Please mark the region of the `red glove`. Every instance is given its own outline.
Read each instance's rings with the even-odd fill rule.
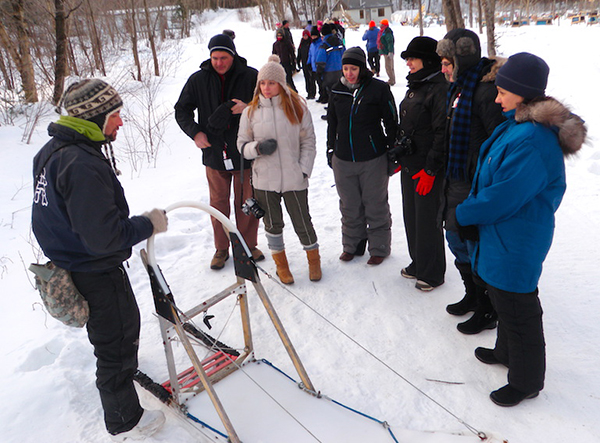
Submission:
[[[416,188],[416,192],[420,195],[424,196],[428,194],[431,190],[434,184],[435,176],[430,175],[426,173],[424,169],[423,169],[411,177],[414,180],[419,179],[419,181]]]

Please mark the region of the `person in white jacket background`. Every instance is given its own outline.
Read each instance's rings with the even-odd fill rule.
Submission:
[[[281,203],[282,197],[294,228],[307,254],[310,280],[317,281],[321,279],[319,247],[309,211],[308,200],[308,180],[312,171],[316,154],[316,141],[311,115],[304,100],[286,85],[286,75],[277,55],[271,55],[267,64],[260,69],[253,99],[242,114],[237,142],[237,147],[246,159],[253,160],[252,171],[252,182],[256,199],[265,212],[263,219],[269,248],[275,262],[278,276],[283,284],[290,284],[294,282],[286,256],[283,235],[284,224]]]

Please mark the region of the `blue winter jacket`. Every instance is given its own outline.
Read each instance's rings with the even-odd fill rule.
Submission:
[[[377,42],[377,38],[379,31],[379,27],[374,27],[366,30],[362,38],[362,40],[367,42],[366,45],[367,52],[378,52]]]
[[[150,219],[144,216],[129,217],[129,209],[121,186],[110,164],[101,152],[101,142],[92,140],[75,129],[63,125],[59,123],[51,123],[47,131],[53,137],[35,156],[33,165],[35,189],[32,211],[32,227],[39,244],[47,257],[61,267],[70,271],[97,272],[107,270],[119,265],[131,256],[132,246],[152,235],[153,227]]]
[[[501,290],[518,293],[529,293],[536,289],[542,270],[542,264],[551,246],[554,229],[554,214],[560,204],[566,188],[564,159],[557,137],[557,128],[548,127],[538,122],[527,121],[520,123],[515,120],[515,110],[504,113],[507,120],[496,128],[490,138],[483,143],[470,195],[456,210],[457,220],[461,226],[476,225],[479,231],[479,240],[472,258],[473,269],[485,282]]]
[[[316,60],[316,55],[318,50],[322,43],[322,37],[318,37],[317,39],[313,40],[311,44],[309,49],[309,53],[307,62],[311,65],[313,73],[317,71]]]
[[[324,72],[342,71],[342,57],[345,47],[336,34],[330,34],[323,37],[323,42],[316,52],[316,65],[320,64],[324,66]]]

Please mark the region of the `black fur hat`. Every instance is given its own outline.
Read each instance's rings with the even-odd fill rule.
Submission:
[[[440,57],[454,59],[454,65],[453,78],[455,79],[470,68],[476,65],[481,58],[481,50],[479,37],[472,31],[462,28],[458,28],[448,32],[443,39],[438,42],[437,47],[437,52]]]

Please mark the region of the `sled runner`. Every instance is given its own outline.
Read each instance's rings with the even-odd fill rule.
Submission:
[[[316,390],[259,278],[258,269],[240,233],[227,217],[208,205],[198,202],[181,202],[167,207],[167,212],[182,208],[194,208],[208,213],[222,224],[232,243],[235,282],[220,292],[205,299],[187,311],[180,310],[161,270],[157,263],[154,248],[154,236],[147,240],[147,250],[142,250],[142,259],[149,275],[167,362],[168,380],[160,385],[139,371],[135,380],[162,402],[194,432],[202,442],[260,443],[331,442],[360,442],[385,443],[389,442],[452,443],[502,442],[491,437],[473,434],[465,435],[444,434],[392,429],[386,422],[376,419],[333,400]],[[255,359],[246,282],[251,283],[278,335],[290,359],[296,375],[290,376],[266,360]],[[228,299],[235,299],[239,312],[244,349],[234,349],[203,331],[193,320],[203,316],[205,325],[210,326],[207,310]],[[181,343],[185,351],[185,356],[177,355],[173,342]],[[198,356],[198,348],[209,351],[203,359]],[[180,368],[182,360],[188,362],[184,369]]]

